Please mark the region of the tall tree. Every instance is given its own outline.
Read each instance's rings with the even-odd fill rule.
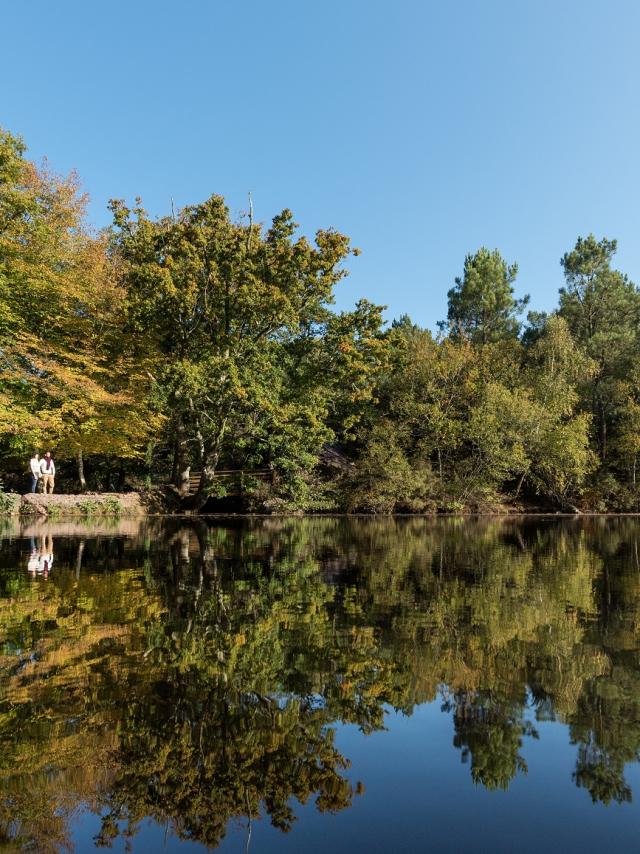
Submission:
[[[513,285],[518,271],[517,264],[508,265],[497,250],[491,251],[483,247],[474,254],[468,254],[465,259],[463,276],[456,278],[454,287],[448,291],[448,319],[440,325],[449,329],[452,337],[468,339],[475,343],[486,344],[508,337],[516,337],[521,327],[517,318],[529,301],[528,295],[519,300],[515,298]]]
[[[276,216],[266,233],[254,223],[232,223],[222,197],[214,195],[204,203],[186,208],[177,216],[152,221],[141,207],[130,210],[121,202],[113,202],[113,251],[121,263],[122,281],[127,293],[129,327],[138,337],[141,349],[156,354],[156,388],[169,421],[174,457],[174,481],[187,507],[200,508],[207,500],[220,459],[262,444],[262,462],[269,464],[274,444],[288,447],[290,466],[302,458],[307,465],[329,435],[325,423],[331,393],[341,375],[334,361],[322,373],[305,371],[304,364],[321,360],[322,336],[337,323],[329,311],[335,285],[346,275],[342,264],[351,251],[348,238],[332,229],[318,231],[314,246],[304,237],[295,238],[296,226],[288,209]],[[362,305],[356,313],[343,316],[343,335],[358,340],[364,314],[380,325],[380,310]],[[187,496],[191,465],[202,472],[195,496]],[[344,363],[347,354],[359,348],[342,339],[337,361]]]
[[[639,350],[638,331],[640,327],[640,295],[635,285],[622,273],[612,268],[612,260],[617,248],[617,241],[604,238],[599,241],[592,235],[578,239],[573,250],[561,258],[566,284],[560,291],[559,314],[566,319],[572,334],[598,366],[585,389],[588,405],[594,416],[597,450],[605,463],[609,456],[610,438],[614,438],[618,409],[627,396],[619,397],[619,380],[627,378]]]
[[[140,362],[134,367],[122,330],[122,297],[106,255],[106,240],[87,231],[84,218],[86,201],[73,174],[63,179],[25,159],[23,142],[7,133],[0,132],[0,349],[1,358],[0,415],[0,443],[6,454],[25,454],[35,442],[53,444],[59,456],[77,459],[80,483],[84,486],[83,454],[96,453],[129,457],[140,453],[155,421],[146,404],[148,382]]]

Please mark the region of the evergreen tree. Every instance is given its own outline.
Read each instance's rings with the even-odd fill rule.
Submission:
[[[483,247],[474,254],[466,255],[463,276],[456,279],[454,287],[448,291],[448,319],[440,325],[448,329],[453,337],[466,339],[479,344],[485,344],[509,337],[517,337],[521,325],[517,318],[529,301],[528,295],[519,300],[515,299],[513,286],[518,270],[517,264],[508,265],[497,250],[491,251]]]

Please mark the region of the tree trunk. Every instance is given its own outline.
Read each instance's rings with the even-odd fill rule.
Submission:
[[[519,480],[515,494],[513,500],[516,500],[518,497],[524,481],[526,472],[523,472]]]
[[[172,482],[178,491],[181,497],[187,497],[189,492],[190,463],[186,460],[184,433],[184,426],[181,418],[177,420],[174,444],[174,455],[172,471]]]
[[[176,437],[174,437],[172,452],[172,467],[170,479],[171,484],[176,485],[178,484],[178,479],[177,472],[178,474],[179,456],[178,441]]]
[[[190,465],[185,462],[180,468],[179,473],[179,483],[178,488],[181,496],[186,496],[189,494],[190,484]]]
[[[202,458],[202,470],[198,487],[194,494],[183,497],[182,505],[184,510],[193,511],[198,511],[202,509],[209,497],[219,460],[224,436],[226,431],[227,421],[226,417],[221,420],[214,439],[207,447],[203,447]]]
[[[78,450],[76,459],[77,461],[78,475],[80,486],[80,491],[85,493],[87,484],[86,483],[84,471],[84,464],[82,450]]]
[[[215,475],[218,459],[217,453],[203,466],[197,490],[193,495],[184,494],[183,503],[183,508],[189,510],[194,511],[200,511],[209,498],[210,491]]]

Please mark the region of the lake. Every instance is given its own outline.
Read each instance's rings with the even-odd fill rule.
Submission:
[[[256,519],[160,519],[62,523],[0,523],[0,850],[186,852],[485,852],[637,850],[640,827],[640,520],[633,518],[271,518]]]

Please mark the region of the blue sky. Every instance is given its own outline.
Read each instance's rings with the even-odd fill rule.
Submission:
[[[338,307],[349,307],[360,295],[389,307],[388,318],[405,313],[430,328],[446,314],[446,292],[462,269],[465,254],[485,244],[520,264],[517,293],[531,293],[531,308],[552,309],[562,280],[559,258],[588,232],[619,239],[617,266],[640,282],[640,165],[638,138],[640,127],[640,4],[634,1],[462,0],[452,3],[411,0],[326,0],[321,3],[284,0],[215,0],[80,2],[26,0],[4,5],[0,19],[0,125],[23,135],[33,158],[46,155],[57,172],[76,168],[91,198],[90,217],[97,226],[108,223],[107,198],[140,196],[153,214],[204,199],[213,192],[224,194],[234,215],[244,211],[251,190],[257,219],[267,221],[284,206],[292,209],[305,234],[330,225],[350,235],[363,254],[350,262],[351,275],[339,290]]]

